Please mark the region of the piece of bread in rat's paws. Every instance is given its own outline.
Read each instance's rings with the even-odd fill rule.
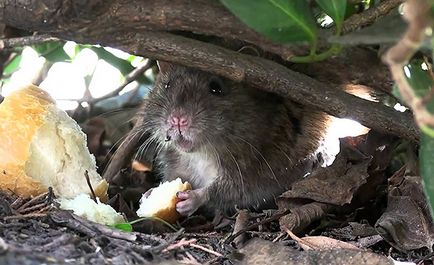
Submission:
[[[175,194],[179,191],[185,191],[191,189],[191,185],[187,182],[182,183],[182,179],[178,178],[172,181],[161,183],[158,187],[154,188],[147,198],[144,193],[140,201],[140,206],[136,214],[140,217],[157,217],[166,221],[170,223],[174,223],[180,218],[180,214],[176,210],[176,203],[179,201]]]
[[[48,187],[52,187],[56,196],[64,198],[72,198],[81,193],[89,194],[90,190],[85,177],[85,171],[87,171],[94,191],[101,201],[107,201],[107,192],[108,184],[96,171],[95,159],[89,152],[86,145],[86,136],[81,130],[78,124],[63,111],[57,108],[54,101],[48,93],[33,85],[29,85],[12,93],[4,99],[0,106],[0,190],[11,191],[16,194],[23,197],[35,196],[47,191]]]

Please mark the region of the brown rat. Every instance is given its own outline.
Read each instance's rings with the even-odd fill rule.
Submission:
[[[247,207],[258,209],[273,203],[275,198],[288,189],[291,184],[305,175],[313,162],[326,126],[326,115],[318,111],[305,111],[302,106],[284,99],[276,95],[204,72],[190,68],[160,62],[160,72],[154,88],[149,94],[144,104],[139,130],[151,135],[142,145],[142,151],[151,145],[156,145],[158,153],[156,159],[163,180],[172,180],[178,177],[191,183],[193,190],[177,194],[181,201],[177,203],[177,211],[184,215],[191,214],[204,204],[225,211]]]

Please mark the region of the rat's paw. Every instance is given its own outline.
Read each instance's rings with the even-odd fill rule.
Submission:
[[[203,195],[201,191],[199,190],[188,190],[190,191],[178,192],[177,194],[177,198],[181,200],[176,204],[176,209],[181,215],[185,216],[189,216],[195,212],[204,202]]]

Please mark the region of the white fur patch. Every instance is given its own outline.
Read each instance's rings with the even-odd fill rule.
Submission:
[[[198,188],[206,187],[210,185],[217,179],[218,175],[218,171],[217,164],[213,158],[206,155],[202,153],[193,153],[186,156],[186,162],[193,173],[190,177],[193,187]]]

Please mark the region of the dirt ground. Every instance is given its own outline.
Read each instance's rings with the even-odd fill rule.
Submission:
[[[176,226],[177,231],[148,233],[126,232],[88,221],[69,212],[57,209],[53,194],[48,193],[31,200],[23,200],[12,195],[2,194],[0,198],[0,264],[393,264],[391,259],[416,262],[418,264],[432,264],[431,254],[427,248],[414,251],[398,251],[377,235],[365,236],[356,235],[362,231],[362,224],[352,224],[345,227],[312,231],[312,235],[324,235],[319,240],[310,242],[291,239],[288,234],[280,232],[278,221],[279,212],[259,214],[240,212],[236,219],[221,221],[221,228],[212,226],[210,222],[198,217],[182,222],[182,226]],[[234,227],[239,227],[242,217],[245,213],[249,217],[241,230],[247,232],[236,238],[232,237]],[[146,222],[140,226],[164,231],[158,223]],[[329,244],[332,237],[341,240],[333,249],[326,248],[324,244]],[[348,248],[343,241],[351,242],[353,247]]]

